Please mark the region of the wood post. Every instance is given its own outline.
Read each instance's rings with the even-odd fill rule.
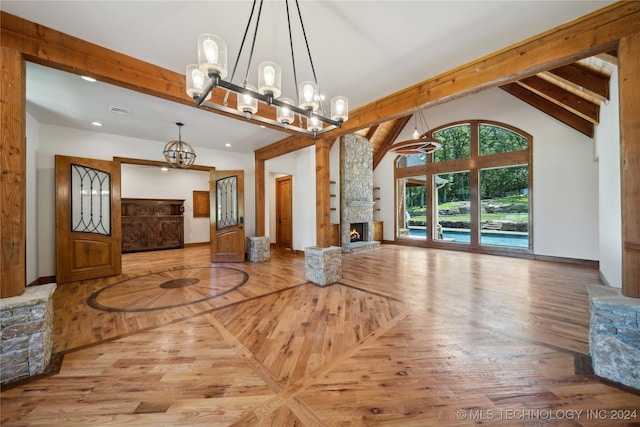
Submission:
[[[0,298],[22,295],[26,282],[26,119],[26,67],[21,52],[2,46],[2,72],[0,112],[1,145],[0,158],[1,179],[0,184]]]
[[[640,119],[640,81],[638,77],[640,73],[640,33],[636,32],[620,40],[618,52],[619,60],[620,135],[621,165],[622,243],[622,292],[626,297],[640,298]]]
[[[330,156],[331,140],[327,139],[318,139],[315,144],[316,162],[316,241],[317,247],[325,248],[330,246]]]
[[[265,193],[266,189],[265,182],[265,161],[256,158],[255,163],[255,217],[255,236],[262,237],[260,236],[265,236]]]

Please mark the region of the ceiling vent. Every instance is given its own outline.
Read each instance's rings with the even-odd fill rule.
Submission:
[[[125,115],[129,115],[130,114],[130,110],[125,108],[113,106],[109,106],[109,111],[113,113]]]

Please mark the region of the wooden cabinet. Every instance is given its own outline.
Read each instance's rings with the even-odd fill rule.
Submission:
[[[374,221],[373,224],[373,233],[372,239],[375,241],[383,242],[383,222],[381,221]]]
[[[341,240],[340,233],[341,235],[340,224],[338,223],[336,224],[331,224],[330,227],[330,245],[333,246],[341,246]]]
[[[122,198],[122,253],[165,249],[180,248],[184,247],[184,200],[170,199],[130,199]]]

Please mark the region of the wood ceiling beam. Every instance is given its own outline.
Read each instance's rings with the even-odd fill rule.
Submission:
[[[612,52],[608,52],[595,55],[598,58],[612,65],[618,65],[618,60],[617,53],[618,52],[614,51]]]
[[[379,127],[379,124],[369,127],[365,136],[366,139],[370,140],[373,138]]]
[[[521,100],[569,126],[589,137],[593,137],[594,131],[593,123],[548,100],[545,98],[515,83],[511,83],[500,87],[502,89]]]
[[[22,53],[28,61],[75,74],[91,76],[100,81],[196,108],[195,101],[186,94],[185,76],[126,55],[102,47],[7,13],[0,10],[1,35],[0,39],[2,46]],[[212,93],[211,103],[223,105],[226,91],[217,87]],[[259,103],[259,114],[275,121],[276,115],[275,109]],[[246,118],[203,106],[199,108],[245,122]],[[267,127],[296,135],[298,132],[266,123],[259,123]],[[227,101],[229,106],[236,106],[236,94],[230,93]]]
[[[393,126],[385,138],[378,146],[374,153],[373,158],[373,168],[375,169],[394,142],[410,120],[413,115],[409,115],[395,120]]]
[[[560,87],[553,84],[546,80],[536,76],[532,76],[518,81],[517,84],[524,87],[538,95],[539,95],[559,106],[564,108],[588,121],[595,124],[599,123],[599,106],[591,102]]]
[[[544,73],[550,75],[575,89],[576,91],[583,92],[603,102],[608,102],[609,98],[609,83],[608,78],[601,77],[576,64],[570,64],[565,66],[552,69]]]
[[[413,113],[422,109],[440,104],[491,88],[507,84],[551,69],[568,65],[580,59],[601,53],[616,50],[618,42],[621,38],[640,31],[640,2],[626,2],[622,1],[611,5],[583,17],[434,77],[380,99],[350,112],[350,119],[339,128],[324,135],[336,137]],[[314,141],[309,141],[307,145],[312,145]]]

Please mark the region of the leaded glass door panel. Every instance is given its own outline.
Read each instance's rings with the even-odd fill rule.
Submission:
[[[63,156],[56,156],[56,281],[62,283],[120,274],[121,270],[120,187],[120,168],[113,162],[109,161]]]

